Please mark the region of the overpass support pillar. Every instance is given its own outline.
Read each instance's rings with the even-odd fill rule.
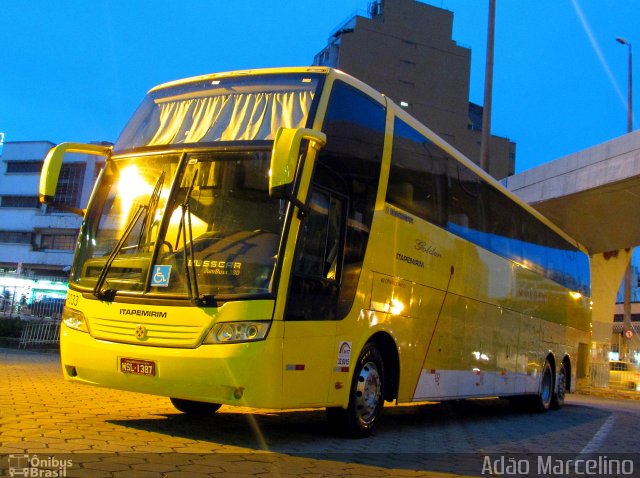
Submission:
[[[590,357],[589,376],[582,379],[587,379],[589,385],[597,387],[607,387],[609,376],[608,355],[611,348],[611,335],[617,294],[626,269],[630,263],[632,250],[622,250],[591,254],[592,317],[592,331]]]

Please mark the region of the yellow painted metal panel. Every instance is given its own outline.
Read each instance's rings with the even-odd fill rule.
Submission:
[[[337,354],[337,350],[334,346],[336,333],[336,321],[290,321],[284,323],[283,356],[283,392],[282,407],[322,406],[326,404],[330,377],[333,368],[332,359]]]

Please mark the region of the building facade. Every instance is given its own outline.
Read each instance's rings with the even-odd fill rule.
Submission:
[[[452,39],[453,13],[415,0],[378,0],[370,4],[368,17],[356,15],[332,33],[326,47],[314,57],[314,65],[338,68],[360,79],[386,95],[476,163],[479,163],[481,137],[482,107],[469,102],[471,51],[456,44]],[[515,142],[492,135],[490,147],[491,154],[489,172],[495,177],[500,179],[515,173]]]
[[[81,221],[81,216],[68,211],[68,208],[81,209],[86,206],[91,190],[101,166],[99,157],[84,155],[70,155],[63,165],[55,198],[57,206],[43,205],[38,202],[38,187],[40,174],[46,154],[55,145],[48,141],[26,141],[22,142],[6,142],[0,156],[0,273],[31,277],[67,278]]]

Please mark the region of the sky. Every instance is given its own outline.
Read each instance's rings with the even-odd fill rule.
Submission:
[[[370,0],[88,0],[2,0],[0,8],[0,45],[2,49],[0,79],[0,130],[8,141],[48,140],[54,142],[113,141],[148,90],[159,83],[202,74],[250,68],[310,65],[314,55],[325,47],[330,33],[355,14],[365,14]],[[630,0],[497,0],[496,14],[492,120],[492,133],[516,142],[516,169],[517,173],[627,133],[628,47],[615,42],[621,36],[640,49],[640,1]],[[483,105],[488,6],[488,0],[426,0],[422,1],[454,12],[453,40],[471,50],[470,101]],[[640,120],[640,88],[634,105],[634,125]],[[640,72],[634,64],[635,78],[640,78]]]

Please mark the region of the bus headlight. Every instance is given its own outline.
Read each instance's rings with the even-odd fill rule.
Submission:
[[[88,333],[88,328],[85,317],[83,313],[77,310],[64,307],[62,312],[61,319],[65,324],[68,327],[72,329]]]
[[[216,324],[207,335],[204,341],[205,344],[224,343],[233,343],[253,341],[263,340],[266,336],[270,327],[271,321],[265,321],[257,322],[253,321],[251,322],[229,322]]]

